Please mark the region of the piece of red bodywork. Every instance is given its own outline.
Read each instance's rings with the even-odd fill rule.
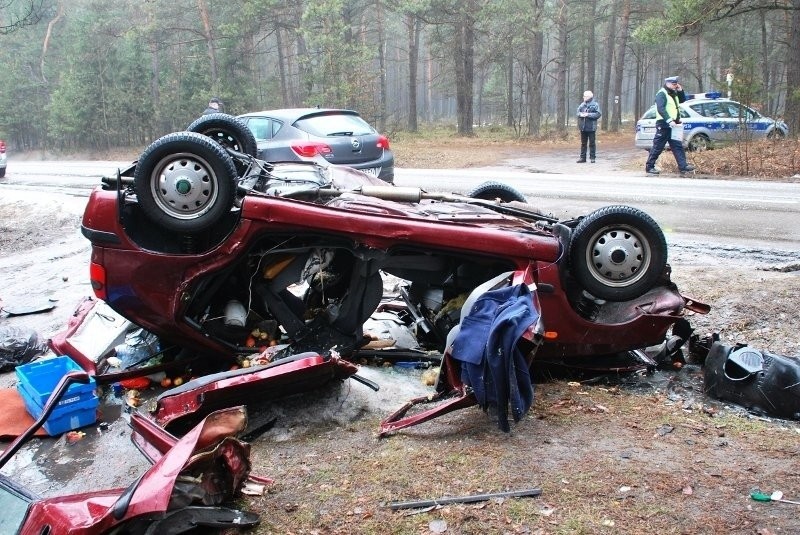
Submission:
[[[478,403],[476,398],[469,388],[462,383],[450,356],[446,354],[443,360],[439,379],[442,386],[435,394],[428,396],[423,396],[411,399],[401,407],[380,422],[379,437],[383,437],[396,431],[422,423],[454,411],[474,406]],[[405,415],[415,406],[432,404],[433,406],[409,416]]]
[[[175,440],[148,471],[126,489],[114,489],[43,499],[26,490],[0,474],[0,504],[4,511],[0,526],[0,531],[25,535],[40,535],[45,533],[94,535],[121,528],[125,533],[144,533],[148,527],[155,529],[154,533],[178,533],[177,528],[195,525],[237,527],[252,526],[258,522],[258,515],[216,506],[235,497],[250,472],[249,445],[234,438],[246,428],[246,413],[243,407],[233,407],[210,415],[179,440]],[[42,414],[30,429],[7,447],[0,458],[0,466],[4,465],[30,436],[41,426],[53,410],[71,382],[89,379],[84,373],[73,372],[64,377],[45,406]],[[163,447],[175,439],[165,431],[152,427],[150,436]]]
[[[184,359],[180,361],[169,360],[155,365],[137,367],[118,371],[110,367],[107,362],[109,356],[113,356],[113,351],[101,351],[95,354],[76,340],[91,337],[91,333],[81,335],[81,331],[92,316],[104,317],[97,309],[103,303],[91,297],[85,297],[77,306],[75,310],[68,320],[65,328],[48,339],[48,345],[53,352],[58,355],[67,355],[89,374],[93,376],[98,384],[109,384],[131,378],[155,374],[163,371],[182,370],[192,363],[193,359]],[[105,321],[110,322],[123,320],[119,315],[115,318],[105,316]]]
[[[180,386],[166,391],[158,397],[153,416],[158,425],[168,428],[186,418],[198,418],[211,411],[238,402],[242,402],[254,399],[264,400],[314,389],[334,379],[346,379],[354,376],[358,369],[354,364],[334,356],[324,356],[309,352],[296,355],[265,365],[211,374],[190,381]]]

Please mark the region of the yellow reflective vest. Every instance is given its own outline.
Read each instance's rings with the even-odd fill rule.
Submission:
[[[657,119],[661,119],[666,121],[673,120],[677,120],[679,116],[678,106],[679,102],[677,95],[670,95],[666,89],[663,86],[658,93],[663,93],[666,98],[666,107],[667,117],[662,117],[656,105],[656,113]]]

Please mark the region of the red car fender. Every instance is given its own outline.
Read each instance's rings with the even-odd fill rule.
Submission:
[[[167,512],[176,481],[186,467],[191,464],[197,453],[213,445],[224,444],[224,440],[246,428],[246,414],[243,407],[234,407],[211,414],[182,438],[135,483],[127,489],[115,489],[42,500],[33,503],[20,535],[38,535],[45,532],[57,534],[82,535],[96,535],[137,516]]]
[[[292,393],[311,390],[333,379],[344,379],[352,376],[359,370],[356,366],[337,357],[324,357],[316,353],[310,352],[292,356],[267,365],[222,372],[201,377],[164,392],[158,397],[154,416],[155,423],[166,428],[177,421],[190,416],[198,417],[217,408],[230,405],[234,400],[242,402],[252,396],[262,400]]]

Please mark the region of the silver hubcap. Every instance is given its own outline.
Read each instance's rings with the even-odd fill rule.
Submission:
[[[650,262],[650,252],[647,242],[636,229],[626,226],[615,226],[601,229],[592,238],[586,252],[586,259],[592,276],[607,285],[619,287],[628,286],[643,277]]]
[[[206,161],[193,154],[184,153],[180,154],[172,154],[161,160],[155,168],[151,182],[153,196],[159,208],[174,218],[187,220],[197,218],[211,209],[218,196],[216,177],[210,166]]]

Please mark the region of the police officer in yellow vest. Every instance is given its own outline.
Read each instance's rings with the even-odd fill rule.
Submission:
[[[647,174],[658,175],[659,171],[655,168],[656,161],[668,142],[681,174],[694,171],[695,167],[687,163],[683,146],[680,116],[678,104],[688,100],[676,75],[664,79],[664,86],[656,93],[655,102],[657,110],[656,132],[645,168]],[[673,127],[678,131],[673,135]]]

